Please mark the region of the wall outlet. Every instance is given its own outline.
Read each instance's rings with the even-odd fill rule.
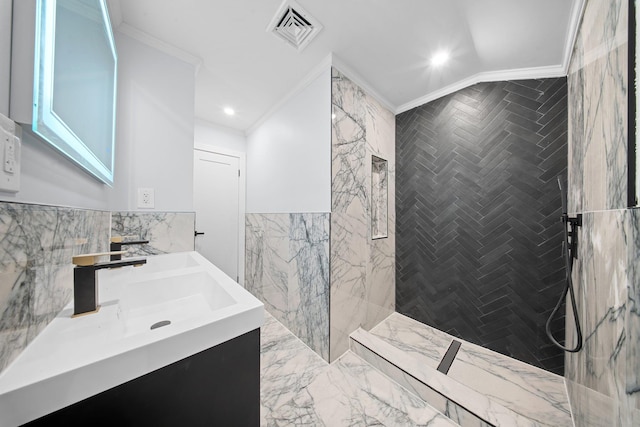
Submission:
[[[18,192],[20,187],[20,165],[21,143],[20,139],[21,135],[21,128],[10,119],[0,114],[0,160],[3,164],[0,168],[0,191],[14,192]]]
[[[155,203],[154,188],[138,188],[138,208],[147,208],[147,209],[155,207]]]

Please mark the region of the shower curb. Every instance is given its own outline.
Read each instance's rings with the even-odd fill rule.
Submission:
[[[462,384],[433,368],[427,366],[421,361],[368,332],[360,328],[350,335],[350,347],[353,352],[393,380],[415,394],[426,402],[463,427],[508,426],[528,427],[541,426],[550,426],[530,419],[508,408],[486,396]]]

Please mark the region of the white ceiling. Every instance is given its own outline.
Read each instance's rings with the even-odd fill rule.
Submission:
[[[557,76],[565,75],[571,46],[584,0],[298,0],[298,4],[323,25],[323,30],[301,53],[266,30],[283,0],[109,0],[113,26],[120,31],[146,40],[197,65],[195,113],[198,118],[243,131],[249,130],[321,66],[328,63],[331,53],[336,66],[371,92],[396,113],[403,111],[478,81]],[[451,61],[440,69],[430,67],[430,56],[440,49],[451,51]],[[238,112],[232,117],[226,116],[222,110],[227,105]]]

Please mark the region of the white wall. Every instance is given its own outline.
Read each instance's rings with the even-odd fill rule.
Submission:
[[[12,0],[0,0],[0,114],[8,116],[9,103],[10,65],[11,43],[11,28],[12,6]]]
[[[119,65],[115,176],[113,189],[103,184],[82,170],[28,131],[24,132],[22,144],[21,173],[21,189],[17,194],[0,192],[0,200],[110,210],[137,210],[137,187],[150,187],[155,189],[155,211],[191,211],[193,207],[193,161],[195,74],[194,66],[133,39],[116,32]],[[5,25],[11,14],[11,1],[0,0],[0,111],[8,110],[9,96],[1,88],[8,87],[9,79],[10,52],[5,48],[6,40],[10,38],[10,25]]]
[[[7,201],[23,202],[103,209],[108,209],[108,194],[111,190],[107,186],[103,185],[44,143],[37,137],[25,130],[22,140],[21,165],[21,190],[17,193],[7,193],[0,191],[0,200]],[[11,32],[12,4],[11,0],[0,0],[0,113],[9,116],[11,46]]]
[[[201,119],[196,119],[194,135],[194,148],[206,150],[214,150],[217,148],[221,148],[227,151],[246,153],[246,138],[243,132],[211,123]]]
[[[290,99],[252,132],[247,136],[247,213],[331,212],[331,73],[329,68],[296,95]]]
[[[191,211],[193,207],[193,163],[195,72],[194,66],[140,42],[116,31],[116,42],[118,51],[119,75],[117,130],[116,176],[110,204],[112,210],[137,210],[137,188],[155,188],[155,211]]]

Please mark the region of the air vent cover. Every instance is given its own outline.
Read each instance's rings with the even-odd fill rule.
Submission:
[[[271,32],[284,40],[299,51],[302,51],[310,42],[322,29],[322,25],[305,11],[295,2],[291,0],[289,1],[285,0],[267,28],[267,32]]]

